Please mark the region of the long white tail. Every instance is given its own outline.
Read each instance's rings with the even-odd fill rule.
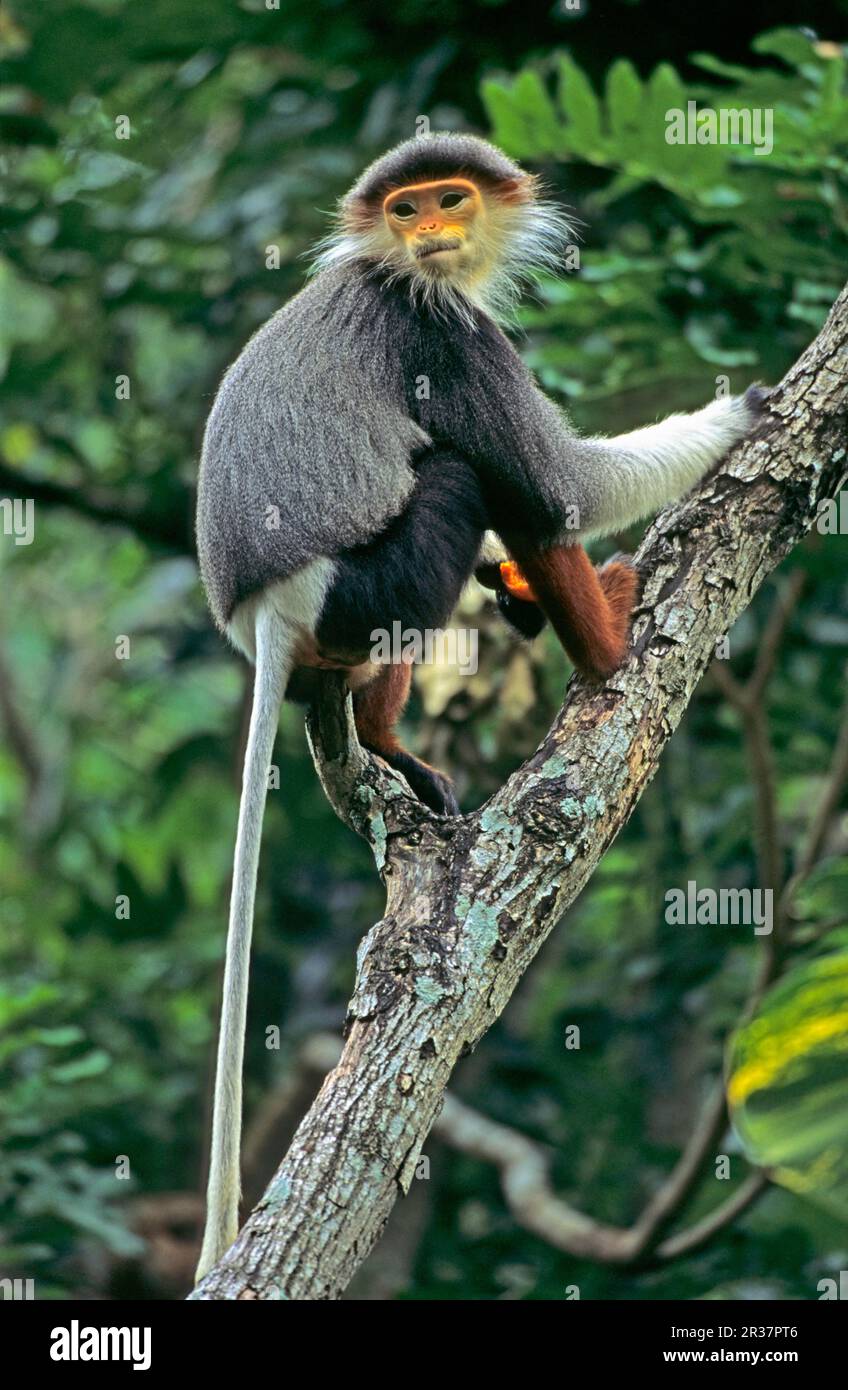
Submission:
[[[233,874],[216,1073],[205,1232],[195,1280],[199,1281],[233,1243],[237,1234],[240,1191],[240,1146],[242,1111],[242,1076],[248,992],[249,964],[258,863],[269,771],[281,705],[291,668],[291,633],[269,606],[259,604],[256,617],[256,664],[252,712],[245,758]]]

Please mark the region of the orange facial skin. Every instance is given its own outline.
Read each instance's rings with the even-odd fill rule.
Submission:
[[[483,199],[475,183],[462,177],[409,185],[392,191],[383,201],[383,215],[393,235],[400,237],[418,259],[461,249],[472,222],[484,213]]]
[[[525,578],[521,570],[515,561],[504,561],[500,563],[501,579],[508,593],[519,600],[530,602],[539,602],[531,586]]]

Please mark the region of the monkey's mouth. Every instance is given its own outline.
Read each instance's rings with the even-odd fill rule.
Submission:
[[[419,260],[444,252],[459,250],[462,244],[457,238],[452,240],[436,243],[428,243],[422,246],[415,248],[415,257]]]

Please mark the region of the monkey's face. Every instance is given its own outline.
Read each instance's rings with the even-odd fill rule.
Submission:
[[[470,303],[497,317],[507,317],[525,281],[533,279],[543,269],[556,270],[568,228],[567,218],[555,205],[540,200],[537,178],[517,170],[514,176],[498,177],[482,163],[479,176],[471,163],[460,164],[451,176],[421,173],[415,181],[388,177],[361,191],[355,186],[340,205],[338,229],[323,241],[316,268],[369,261],[412,286],[414,303],[440,305],[466,315]]]
[[[402,260],[421,273],[459,279],[481,268],[485,255],[486,202],[476,184],[465,178],[456,178],[413,184],[391,191],[383,201],[383,214],[385,225]]]

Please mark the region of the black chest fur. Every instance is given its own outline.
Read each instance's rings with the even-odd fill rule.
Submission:
[[[545,528],[546,499],[534,471],[534,434],[536,422],[525,409],[530,381],[528,372],[505,335],[482,311],[473,310],[471,324],[454,312],[415,303],[408,285],[379,283],[380,312],[385,316],[386,342],[399,361],[401,381],[407,409],[440,450],[453,449],[475,465],[488,496],[494,524],[502,517],[512,526],[531,525],[536,532]]]

